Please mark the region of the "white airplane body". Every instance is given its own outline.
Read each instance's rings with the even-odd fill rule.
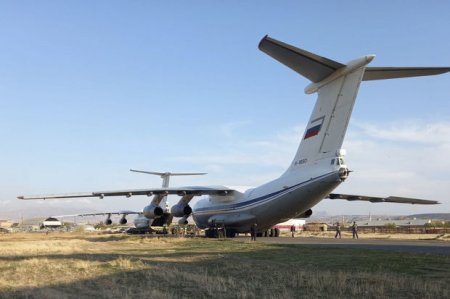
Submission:
[[[144,215],[148,218],[155,218],[161,199],[169,194],[175,194],[182,197],[178,203],[171,208],[172,216],[179,217],[185,220],[191,215],[199,228],[206,229],[219,225],[225,225],[230,236],[240,232],[249,232],[252,225],[257,224],[258,231],[264,231],[276,224],[292,218],[300,218],[311,214],[311,208],[324,198],[368,201],[375,202],[390,202],[420,204],[436,204],[436,201],[391,196],[387,197],[378,197],[342,194],[335,194],[331,192],[348,178],[349,171],[344,159],[345,151],[341,148],[361,81],[432,75],[449,72],[450,68],[420,68],[366,67],[376,56],[368,54],[345,65],[286,44],[266,36],[260,41],[259,49],[313,82],[305,88],[305,94],[318,93],[318,98],[295,156],[290,166],[279,178],[258,187],[241,191],[223,186],[201,187],[197,186],[170,188],[111,191],[61,195],[35,196],[22,196],[21,199],[30,199],[119,196],[154,195],[154,199],[144,210]],[[189,204],[193,197],[204,195],[192,209]]]

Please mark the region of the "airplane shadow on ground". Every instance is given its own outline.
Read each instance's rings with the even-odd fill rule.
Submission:
[[[216,252],[212,253],[207,251],[193,252],[180,252],[145,254],[128,250],[122,254],[118,253],[91,253],[36,255],[1,256],[0,261],[14,262],[32,259],[42,259],[42,262],[58,260],[62,262],[77,261],[96,264],[96,267],[104,268],[104,273],[90,277],[88,267],[86,273],[74,273],[81,278],[72,282],[71,273],[60,273],[60,276],[68,275],[64,282],[45,281],[45,285],[15,288],[0,292],[0,298],[128,298],[132,297],[167,298],[178,298],[182,297],[199,298],[216,296],[223,297],[230,297],[228,291],[240,287],[244,287],[252,270],[251,266],[247,270],[240,268],[236,261],[232,261],[234,269],[244,270],[245,275],[236,279],[236,284],[240,281],[239,285],[225,281],[223,270],[226,266],[227,262],[224,255]],[[126,263],[122,266],[116,264],[124,260],[137,264],[136,269]],[[229,251],[226,255],[232,255],[237,252]],[[41,273],[50,277],[47,273]]]

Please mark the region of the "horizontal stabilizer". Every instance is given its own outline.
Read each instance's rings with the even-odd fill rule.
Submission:
[[[331,75],[337,70],[346,66],[346,65],[298,48],[269,37],[265,36],[259,44],[259,49],[270,56],[308,79],[314,83],[320,82]],[[362,81],[412,77],[435,75],[450,72],[450,67],[366,67]]]
[[[208,173],[191,172],[187,173],[182,173],[162,172],[146,171],[140,170],[130,169],[131,172],[135,172],[140,173],[149,174],[161,176],[187,176],[200,175],[204,175]]]
[[[450,71],[450,67],[366,67],[366,69],[363,77],[363,81],[389,79],[401,78],[422,76],[435,75],[445,73]]]
[[[384,202],[394,203],[413,204],[423,204],[427,205],[432,204],[439,204],[439,201],[411,198],[391,196],[387,197],[382,197],[362,196],[358,195],[340,194],[332,193],[327,196],[327,198],[332,199],[341,199],[351,201],[368,201],[373,203]]]
[[[295,47],[269,37],[265,36],[259,44],[259,49],[273,58],[315,83],[319,82],[328,77],[338,69],[344,67],[345,65],[318,55],[309,52]]]

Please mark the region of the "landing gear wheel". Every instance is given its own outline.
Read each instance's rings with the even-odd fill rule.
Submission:
[[[275,237],[275,229],[272,228],[271,230],[270,228],[270,232],[269,236],[271,237]]]
[[[228,229],[226,232],[226,237],[228,238],[232,238],[236,237],[236,232],[234,230]]]
[[[275,228],[274,231],[274,235],[275,237],[279,237],[280,233],[280,232],[279,228]]]
[[[213,228],[208,228],[210,229],[205,230],[205,237],[210,238],[217,238],[218,236],[217,230]]]

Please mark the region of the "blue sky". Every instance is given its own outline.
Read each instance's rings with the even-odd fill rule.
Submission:
[[[138,1],[0,1],[0,9],[0,129],[1,150],[0,203],[31,208],[33,204],[18,202],[14,199],[16,195],[151,187],[160,186],[160,179],[128,172],[129,168],[163,171],[207,171],[207,177],[173,179],[173,185],[203,184],[257,185],[279,176],[292,159],[316,97],[306,96],[302,91],[309,82],[258,50],[258,42],[265,34],[343,63],[371,52],[377,55],[371,66],[450,66],[450,3],[445,1],[380,1],[373,3],[356,1]],[[425,207],[324,201],[315,209],[335,214],[450,212],[450,157],[450,76],[440,76],[362,83],[345,143],[348,165],[356,172],[336,191],[372,195],[399,195],[436,199],[444,203],[438,207]],[[83,201],[82,205],[98,209],[140,209],[148,199],[120,199]],[[79,205],[72,201],[61,205]]]

